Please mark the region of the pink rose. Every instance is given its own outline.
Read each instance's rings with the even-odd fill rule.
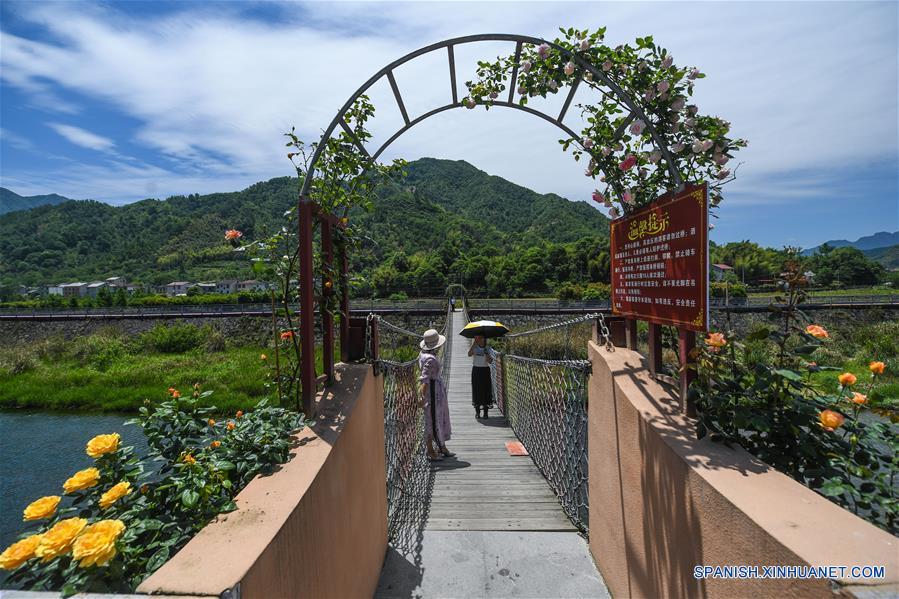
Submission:
[[[679,96],[671,103],[671,108],[676,111],[682,111],[685,105],[685,101],[684,98]]]
[[[607,208],[613,208],[614,206],[610,200],[605,198],[604,205]]]
[[[673,56],[669,55],[663,59],[661,66],[664,70],[672,66],[673,62]]]
[[[539,45],[537,49],[537,53],[541,58],[545,59],[550,49],[548,44],[544,43],[540,45]]]
[[[668,81],[663,80],[658,83],[656,87],[659,93],[663,93],[667,92],[670,87],[670,85]]]
[[[629,130],[634,135],[638,135],[642,134],[643,130],[645,129],[645,125],[643,121],[638,119],[631,124]]]
[[[637,158],[633,154],[629,154],[619,165],[619,169],[623,171],[629,170],[635,166],[637,162]]]
[[[614,207],[610,209],[609,214],[610,218],[614,219],[619,218],[620,214],[617,208],[615,207]]]
[[[622,200],[626,203],[628,204],[632,204],[634,202],[634,198],[630,190],[624,192]]]
[[[701,73],[698,69],[694,68],[688,75],[688,79],[693,80],[697,78],[701,75]]]
[[[650,163],[655,164],[659,162],[661,158],[661,152],[659,151],[654,151],[649,155],[648,160]]]
[[[695,127],[695,119],[691,117],[685,120],[685,125],[689,128],[693,129],[691,128]]]
[[[594,190],[593,194],[592,192],[592,200],[598,203],[602,203],[606,201],[602,194],[597,190]]]
[[[602,65],[602,70],[606,72],[610,71],[612,67],[613,66],[611,61],[607,60]]]
[[[683,142],[679,141],[672,146],[671,147],[672,152],[676,153],[680,153],[685,148],[685,144]]]
[[[517,89],[518,94],[521,95],[526,95],[527,93],[527,89],[524,85],[520,85]]]
[[[607,156],[611,153],[611,149],[608,147],[603,147],[601,151],[601,152],[605,158]]]
[[[702,152],[703,148],[703,144],[702,141],[697,139],[693,142],[692,146],[692,150],[694,153],[698,153]]]
[[[653,100],[655,96],[655,91],[653,88],[649,88],[644,94],[644,100],[648,102]]]
[[[495,99],[498,97],[498,93],[496,91],[492,91],[489,96],[491,99]]]
[[[723,154],[720,154],[715,157],[715,161],[719,166],[723,166],[724,165],[729,161],[729,157]]]
[[[572,75],[575,69],[575,66],[573,62],[569,61],[565,66],[564,69],[564,73],[567,75]]]
[[[473,109],[475,108],[477,103],[476,102],[473,98],[468,98],[465,100],[465,104],[468,109]]]
[[[703,151],[707,151],[711,149],[715,143],[711,140],[708,139],[703,141],[702,145],[702,149]]]
[[[726,178],[730,175],[730,170],[725,168],[719,171],[716,176],[720,180],[722,180]]]
[[[594,143],[592,139],[588,137],[584,137],[582,140],[582,144],[584,148],[589,149],[593,147]]]
[[[694,105],[688,105],[687,108],[689,114],[696,115],[698,112],[698,106]]]
[[[590,42],[586,39],[582,41],[580,45],[580,49],[581,51],[585,51],[589,50],[590,46]]]
[[[520,68],[521,72],[526,73],[532,68],[532,64],[530,60],[525,60],[521,62]]]
[[[673,123],[670,129],[671,133],[678,133],[680,129],[681,124],[680,122],[677,122]]]
[[[548,84],[548,86],[551,90],[556,91],[558,88],[558,83],[554,80],[550,80]]]

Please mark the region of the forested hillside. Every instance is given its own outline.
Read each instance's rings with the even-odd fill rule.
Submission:
[[[542,195],[483,172],[466,163],[423,158],[409,164],[406,181],[383,186],[373,212],[351,215],[368,237],[354,257],[354,270],[365,276],[358,293],[437,292],[461,275],[467,287],[490,286],[493,292],[549,291],[562,281],[573,280],[608,280],[607,219],[584,202],[571,202],[554,195]],[[256,184],[240,192],[170,197],[166,200],[146,200],[118,207],[92,201],[70,201],[0,216],[0,283],[33,285],[72,280],[95,280],[118,274],[141,282],[159,284],[178,279],[195,281],[250,276],[245,258],[234,254],[221,236],[226,228],[240,228],[247,240],[259,237],[281,225],[283,212],[296,202],[297,180],[286,177]]]
[[[22,196],[6,188],[0,187],[0,215],[14,211],[25,210],[48,204],[53,205],[62,203],[70,200],[57,194],[53,194],[32,196]]]

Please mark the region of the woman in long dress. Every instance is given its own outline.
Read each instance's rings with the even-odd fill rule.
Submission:
[[[428,457],[435,461],[441,460],[442,456],[451,457],[455,455],[447,449],[446,442],[451,438],[451,427],[448,403],[444,381],[442,379],[442,366],[436,351],[446,342],[446,337],[439,334],[435,329],[429,329],[424,334],[420,344],[421,352],[419,356],[420,374],[420,384],[419,391],[421,399],[419,405],[424,408]]]
[[[493,405],[492,390],[491,365],[495,356],[494,350],[487,346],[485,336],[474,336],[474,342],[469,350],[468,355],[473,358],[473,363],[471,379],[472,383],[472,402],[476,412],[476,418],[481,418],[481,411],[483,408],[483,417],[488,419],[488,409]]]

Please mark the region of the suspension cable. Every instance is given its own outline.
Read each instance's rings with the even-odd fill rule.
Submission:
[[[531,330],[518,333],[513,333],[503,336],[506,338],[516,338],[540,333],[561,328],[570,327],[590,321],[597,320],[600,326],[600,334],[603,338],[604,345],[607,351],[614,351],[614,347],[611,341],[610,334],[603,314],[598,312],[588,314],[563,321],[540,327]]]

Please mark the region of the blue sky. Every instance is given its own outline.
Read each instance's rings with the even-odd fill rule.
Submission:
[[[828,239],[851,238],[899,228],[897,30],[897,2],[687,2],[573,3],[523,2],[473,3],[27,2],[0,2],[0,184],[24,195],[49,193],[121,203],[152,197],[242,189],[260,180],[293,173],[284,156],[282,133],[294,125],[311,142],[353,90],[386,63],[429,42],[471,33],[508,32],[554,38],[557,26],[608,27],[607,42],[614,44],[649,34],[672,52],[678,64],[696,65],[709,75],[697,85],[696,99],[701,111],[731,120],[734,134],[751,142],[738,156],[738,177],[726,190],[713,238],[717,242],[750,239],[770,246],[797,245],[808,247]],[[583,167],[558,149],[559,131],[536,118],[508,110],[455,110],[431,118],[398,139],[384,157],[465,159],[482,169],[542,192],[555,192],[571,199],[587,199],[595,183],[583,176]],[[411,116],[447,101],[445,56],[426,57],[396,71]],[[386,139],[402,122],[384,81],[370,92],[379,113],[372,127],[376,141]],[[472,78],[476,61],[512,51],[508,45],[458,47],[456,54],[460,82]],[[570,111],[566,123],[577,129],[577,111]],[[547,109],[561,104],[562,95],[545,102]]]

